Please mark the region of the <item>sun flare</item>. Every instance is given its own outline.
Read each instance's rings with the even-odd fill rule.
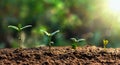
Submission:
[[[116,12],[120,12],[120,0],[108,0],[108,6],[111,11]]]

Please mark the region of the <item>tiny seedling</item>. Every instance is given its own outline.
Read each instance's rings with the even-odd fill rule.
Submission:
[[[55,31],[53,33],[49,33],[46,31],[44,31],[45,35],[47,35],[49,39],[48,42],[49,48],[49,52],[51,52],[51,47],[54,42],[51,41],[53,35],[57,34],[57,33],[61,31],[59,30]]]
[[[85,41],[85,39],[78,39],[78,40],[75,38],[71,38],[71,39],[73,42],[71,46],[72,46],[72,49],[76,49],[77,48],[77,44],[82,41]]]
[[[29,25],[23,26],[20,24],[18,24],[18,26],[9,25],[8,28],[10,28],[14,29],[18,31],[18,37],[19,43],[18,41],[19,45],[19,48],[22,48],[21,43],[22,45],[21,33],[22,30],[29,27],[32,27],[32,25]]]
[[[103,40],[104,49],[105,47],[106,49],[106,45],[107,45],[109,41],[107,40]]]

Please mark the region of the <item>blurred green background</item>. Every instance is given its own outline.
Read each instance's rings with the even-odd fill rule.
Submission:
[[[110,0],[0,0],[0,44],[0,48],[8,48],[13,47],[11,48],[16,48],[18,47],[17,38],[17,31],[16,31],[12,29],[8,28],[8,25],[13,25],[17,26],[20,22],[23,26],[28,25],[32,25],[32,27],[30,28],[25,29],[22,33],[22,39],[24,39],[23,46],[24,47],[28,47],[26,48],[33,47],[46,46],[47,44],[47,40],[48,38],[43,34],[43,30],[50,32],[53,32],[59,29],[61,31],[51,39],[54,41],[54,45],[52,46],[67,46],[72,44],[71,40],[70,39],[71,37],[80,38],[86,39],[86,41],[82,42],[79,43],[80,46],[89,45],[94,45],[102,47],[103,45],[102,39],[108,39],[109,41],[109,45],[108,43],[107,47],[111,47],[115,48],[116,47],[120,47],[120,14],[119,7],[115,6],[113,2]],[[117,1],[118,3],[118,0],[114,0],[113,1]],[[111,7],[109,6],[114,5]],[[110,4],[109,1],[111,1]],[[116,8],[116,9],[113,8],[117,7]]]

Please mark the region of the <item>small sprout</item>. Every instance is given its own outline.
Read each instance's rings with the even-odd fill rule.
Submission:
[[[77,44],[82,41],[85,41],[85,39],[78,39],[78,40],[75,38],[69,38],[75,43],[72,43],[72,49],[76,49],[77,48]]]
[[[22,30],[29,27],[32,27],[32,25],[27,25],[22,27],[21,23],[20,25],[19,23],[18,26],[9,25],[8,28],[10,28],[14,29],[18,31],[18,36],[19,44],[19,48],[22,48],[21,43],[22,45],[21,33]]]
[[[49,38],[48,42],[49,48],[49,52],[51,52],[51,47],[54,42],[51,41],[53,35],[54,35],[60,32],[60,30],[56,30],[58,31],[54,31],[53,33],[49,33],[46,31],[44,31],[45,35],[47,35]]]
[[[104,49],[105,47],[106,49],[106,45],[107,45],[109,41],[107,40],[103,40]]]

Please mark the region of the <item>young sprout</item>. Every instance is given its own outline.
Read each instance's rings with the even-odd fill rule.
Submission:
[[[29,25],[23,26],[20,24],[18,24],[18,26],[9,25],[8,28],[10,28],[14,29],[18,31],[18,37],[19,43],[18,41],[19,45],[19,48],[22,48],[21,43],[22,45],[21,33],[22,30],[29,27],[32,27],[32,25]]]
[[[107,40],[103,40],[104,49],[105,47],[106,49],[106,45],[107,45],[109,41]]]
[[[77,48],[77,44],[82,41],[85,41],[85,39],[78,39],[78,40],[75,38],[71,38],[71,40],[75,43],[72,43],[72,49],[76,49]]]
[[[54,35],[60,32],[60,30],[56,30],[58,31],[54,31],[53,33],[49,33],[46,31],[44,31],[45,35],[47,35],[49,39],[48,42],[49,48],[49,52],[51,52],[51,47],[54,42],[51,41],[53,35]]]

